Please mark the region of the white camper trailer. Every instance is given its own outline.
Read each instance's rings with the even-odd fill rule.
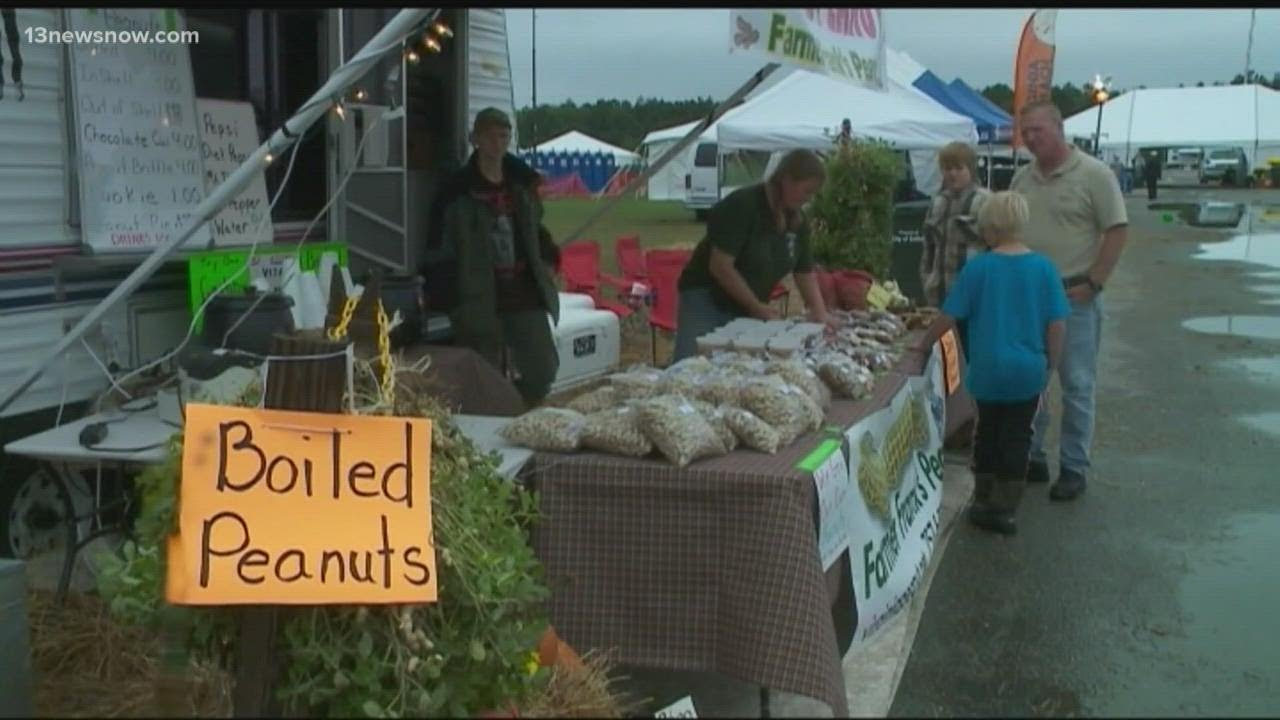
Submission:
[[[82,220],[84,199],[97,203],[96,186],[81,162],[81,145],[94,139],[78,120],[86,86],[106,80],[95,73],[77,76],[74,53],[86,50],[71,44],[30,42],[29,28],[51,32],[77,26],[77,13],[167,13],[167,22],[199,35],[198,43],[103,47],[103,53],[169,52],[190,65],[189,79],[164,89],[192,104],[196,98],[251,103],[261,139],[265,139],[396,14],[397,9],[276,9],[212,8],[183,10],[17,9],[21,70],[16,70],[10,42],[1,46],[3,82],[0,88],[0,337],[0,392],[15,386],[32,365],[142,261],[147,252],[105,252]],[[439,53],[422,52],[416,63],[401,53],[389,52],[360,82],[361,94],[342,119],[331,113],[303,136],[292,175],[272,213],[270,237],[277,243],[294,243],[322,211],[341,178],[355,165],[344,192],[307,238],[347,242],[354,274],[371,265],[402,272],[416,271],[429,198],[440,178],[466,160],[468,120],[483,106],[497,106],[514,115],[505,15],[502,9],[444,9],[438,17],[455,32]],[[168,353],[184,340],[191,318],[186,268],[179,255],[111,314],[79,344],[45,369],[43,376],[0,414],[0,446],[75,417],[117,377]],[[32,460],[0,453],[0,555],[26,556],[61,538],[62,507]],[[287,169],[283,161],[266,169],[266,185],[273,196]],[[375,128],[359,158],[354,157],[355,144],[372,124]]]

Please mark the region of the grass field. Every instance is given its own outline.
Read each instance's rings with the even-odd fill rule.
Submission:
[[[582,234],[583,239],[595,240],[601,247],[601,264],[604,271],[612,273],[617,269],[612,245],[619,235],[638,234],[643,248],[673,247],[693,247],[704,235],[704,225],[694,220],[693,211],[685,209],[680,201],[651,201],[643,199],[628,198],[621,201]],[[567,239],[567,234],[580,226],[606,200],[577,199],[545,200],[545,224],[557,243],[563,244]]]

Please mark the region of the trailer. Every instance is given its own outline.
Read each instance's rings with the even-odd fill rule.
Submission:
[[[362,78],[342,117],[332,113],[301,139],[295,169],[271,217],[271,237],[277,245],[296,244],[349,173],[346,187],[306,239],[345,242],[356,276],[369,268],[408,274],[417,271],[430,198],[442,178],[466,161],[468,120],[482,107],[497,106],[515,116],[504,11],[500,9],[443,9],[437,18],[453,31],[437,52],[425,47],[415,53],[390,52]],[[0,86],[0,337],[0,389],[16,386],[23,374],[141,262],[147,253],[103,253],[90,250],[81,212],[76,90],[70,44],[30,41],[34,32],[57,32],[72,26],[70,14],[96,10],[16,9],[21,70],[16,71],[11,45],[2,46],[4,85]],[[261,138],[265,139],[396,14],[396,8],[292,9],[207,8],[178,10],[179,26],[199,34],[199,42],[169,47],[188,56],[195,97],[251,103]],[[0,446],[77,417],[111,385],[111,380],[168,354],[182,342],[192,321],[185,256],[178,256],[111,312],[0,415]],[[0,452],[0,556],[29,557],[59,542],[65,509],[34,463]],[[287,164],[278,162],[265,169],[267,189],[274,196]],[[353,151],[367,131],[369,135],[359,156]],[[100,490],[84,484],[82,495]]]

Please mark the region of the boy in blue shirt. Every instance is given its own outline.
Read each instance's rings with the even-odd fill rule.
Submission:
[[[968,515],[970,522],[984,529],[1008,535],[1016,533],[1015,511],[1023,493],[1036,412],[1043,392],[1061,357],[1069,308],[1061,278],[1049,258],[1029,250],[1021,238],[1030,214],[1025,198],[1014,192],[999,192],[990,198],[979,213],[979,229],[990,250],[966,263],[941,308],[941,312],[918,346],[925,353],[958,320],[968,321],[968,365],[965,382],[979,409],[973,447],[974,501]]]

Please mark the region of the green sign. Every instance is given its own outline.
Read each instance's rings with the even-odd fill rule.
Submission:
[[[827,439],[821,443],[808,455],[797,464],[796,468],[804,472],[812,473],[816,471],[828,457],[841,449],[842,441],[838,439]]]
[[[211,294],[243,267],[249,259],[249,248],[232,248],[203,252],[191,256],[189,262],[189,296],[193,315]],[[337,253],[339,266],[348,267],[348,252],[345,243],[332,242],[328,243],[306,243],[300,248],[293,245],[259,247],[254,254],[256,259],[281,259],[296,255],[301,273],[318,270],[321,258],[325,252]],[[225,289],[224,293],[243,293],[251,281],[251,272],[247,270],[235,277]],[[202,316],[197,323],[196,332],[202,331]],[[327,299],[328,288],[322,289]]]

